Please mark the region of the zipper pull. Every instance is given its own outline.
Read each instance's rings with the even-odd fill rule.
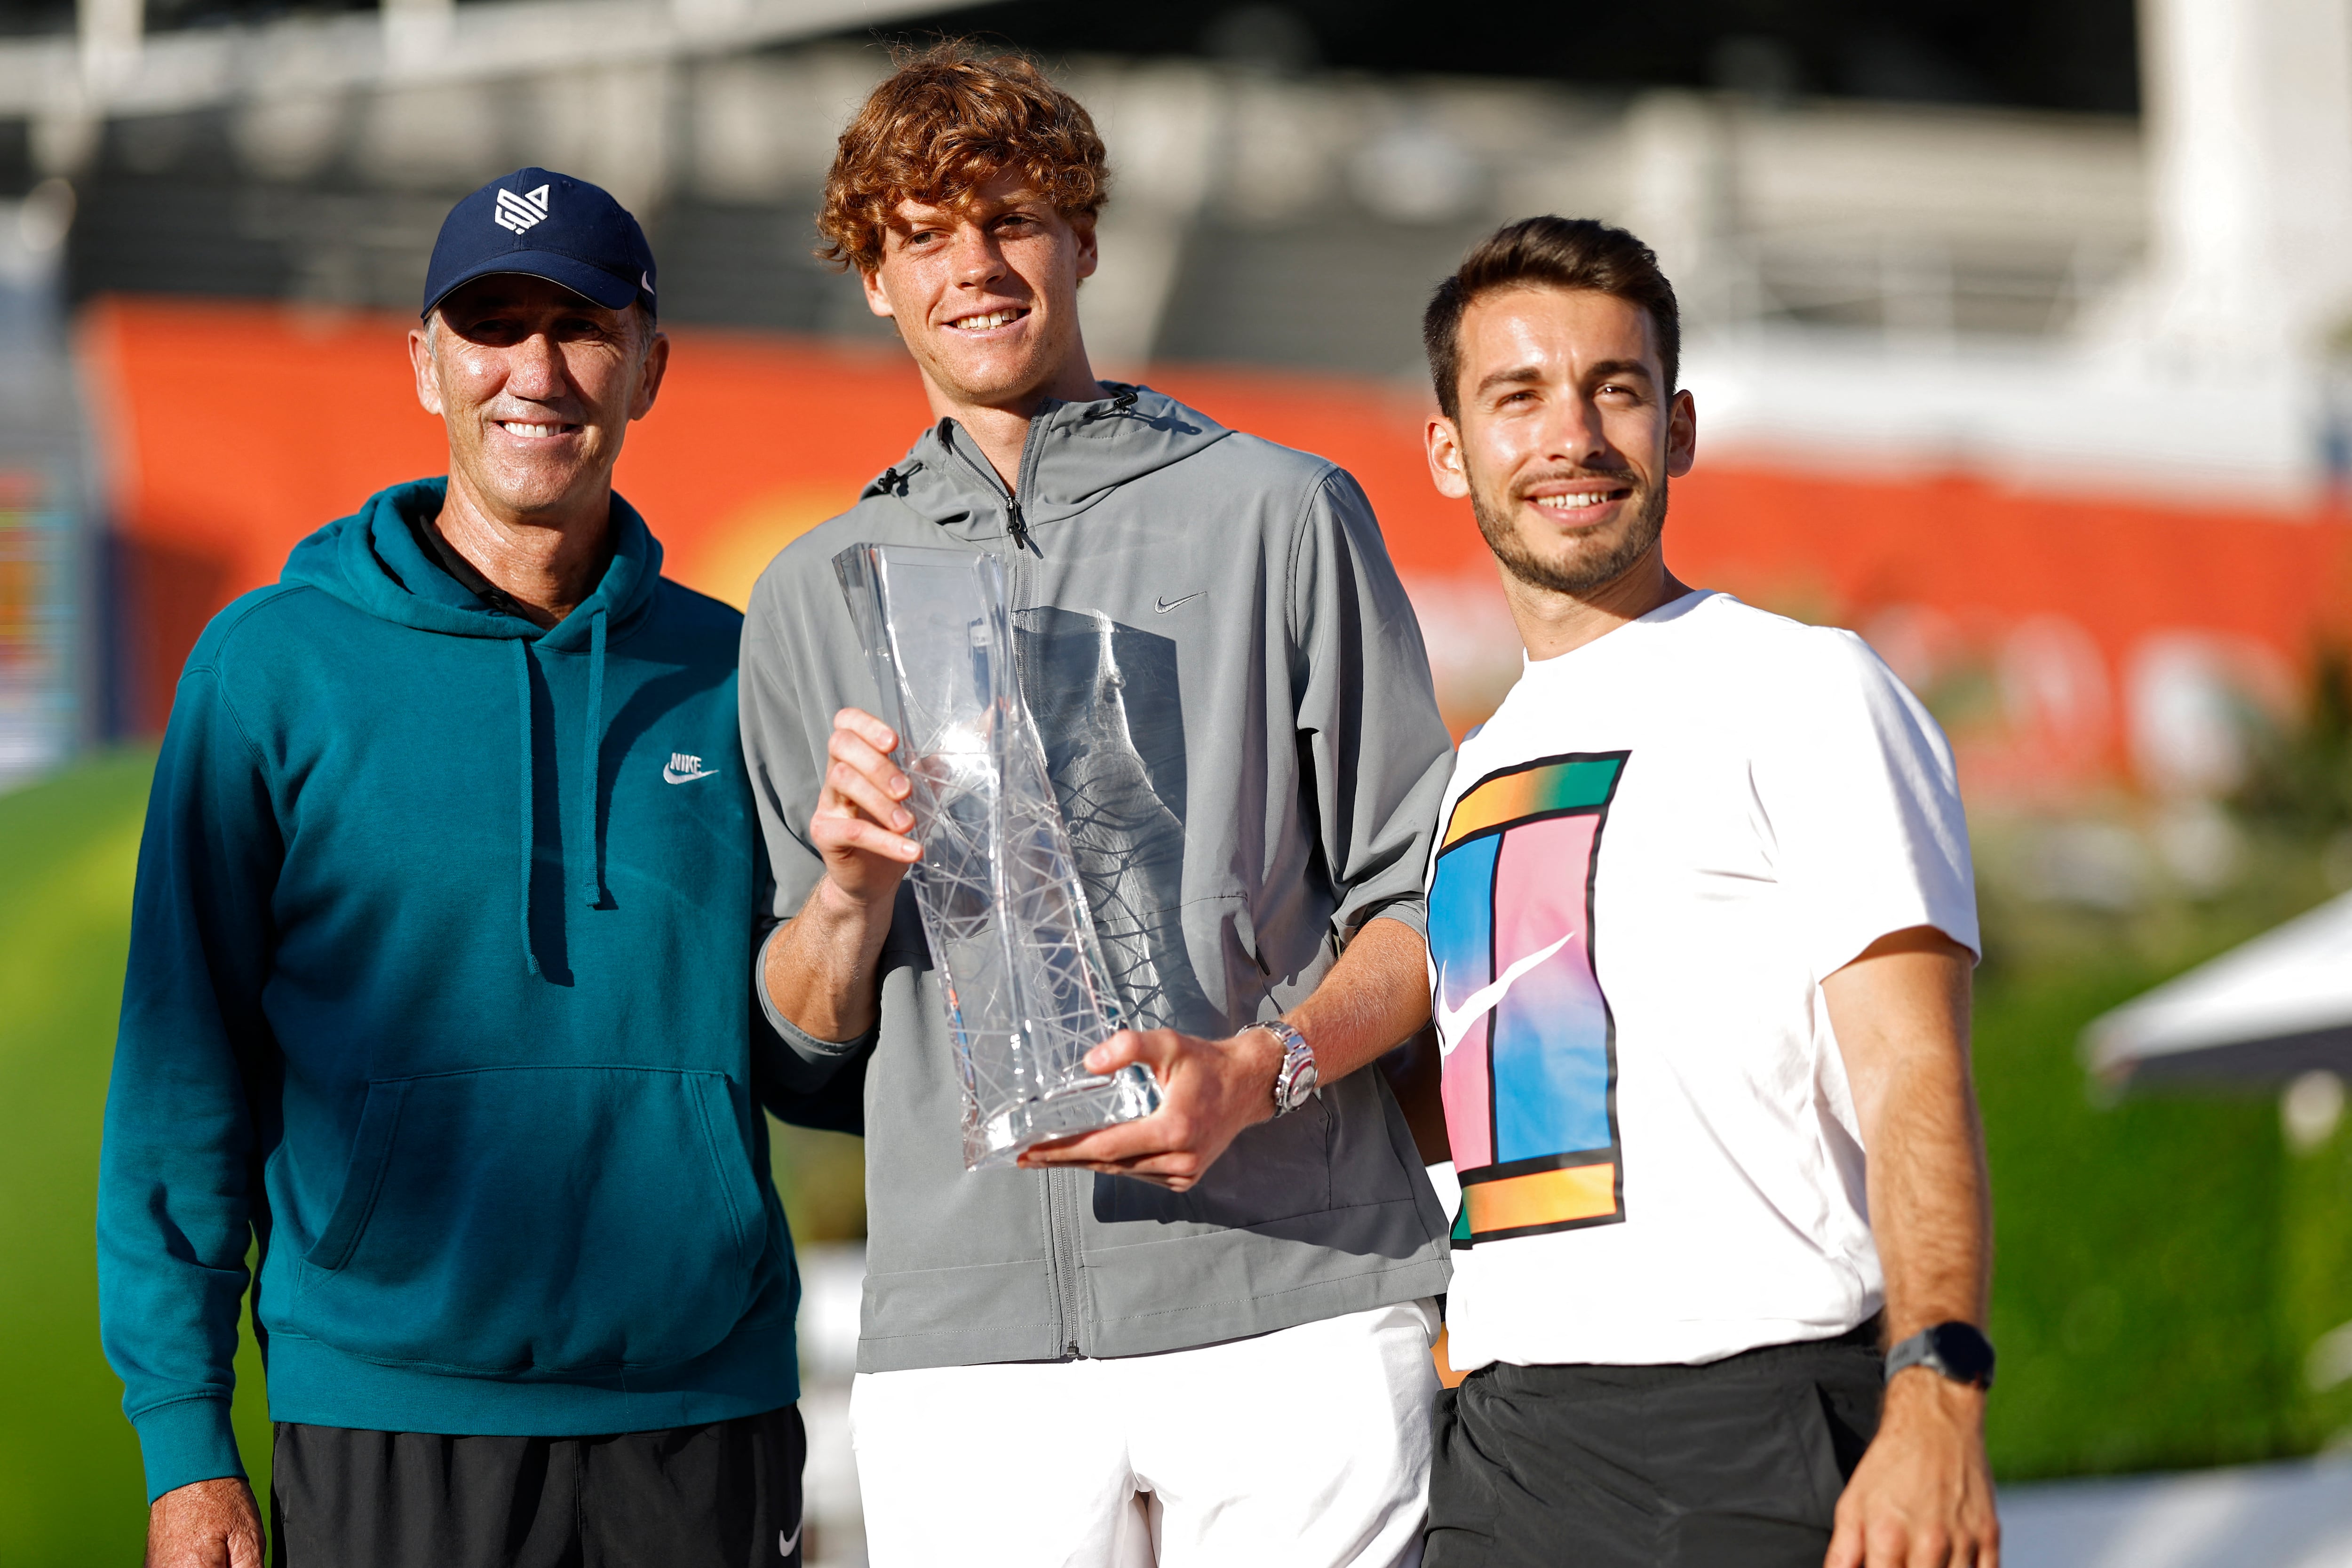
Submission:
[[[1009,532],[1016,549],[1026,550],[1029,546],[1029,537],[1018,499],[1011,500],[1009,510]]]

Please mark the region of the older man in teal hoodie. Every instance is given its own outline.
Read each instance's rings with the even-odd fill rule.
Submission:
[[[172,1568],[258,1564],[260,1530],[228,1418],[240,1305],[248,1285],[277,1430],[271,1509],[281,1563],[334,1568],[583,1563],[740,1564],[798,1562],[802,1456],[793,1321],[799,1289],[759,1108],[792,1070],[751,1005],[751,941],[762,876],[736,720],[737,613],[660,578],[661,547],[610,481],[627,425],[651,410],[668,357],[654,319],[654,263],[635,219],[594,185],[527,168],[460,202],[443,228],[411,347],[419,400],[447,426],[449,475],[384,490],[297,546],[280,580],[223,610],[187,660],[159,763],[141,853],[130,965],[102,1152],[99,1229],[102,1332],[142,1446],[152,1506],[149,1563]]]

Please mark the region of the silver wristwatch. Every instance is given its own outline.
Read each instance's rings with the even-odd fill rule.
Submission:
[[[1317,1091],[1319,1077],[1313,1049],[1298,1029],[1279,1018],[1253,1026],[1269,1032],[1284,1047],[1284,1055],[1273,1083],[1274,1115],[1278,1117],[1297,1109]]]

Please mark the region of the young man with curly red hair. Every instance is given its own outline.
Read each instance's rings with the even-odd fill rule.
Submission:
[[[1422,867],[1450,754],[1416,625],[1361,489],[1332,463],[1238,433],[1151,389],[1097,379],[1076,311],[1108,185],[1104,150],[1086,110],[1026,62],[948,47],[909,62],[877,89],[841,137],[819,226],[915,359],[936,424],[845,512],[786,548],[756,587],[743,647],[743,731],[776,884],[759,996],[814,1079],[865,1059],[869,1263],[853,1426],[875,1563],[1282,1563],[1287,1568],[1417,1563],[1426,1496],[1434,1295],[1445,1288],[1444,1224],[1395,1101],[1370,1063],[1426,1023]],[[940,990],[902,873],[918,856],[903,777],[831,559],[862,542],[999,555],[1013,598],[1021,668],[1128,1028],[1094,1050],[1095,1071],[1148,1063],[1167,1098],[1156,1116],[1029,1152],[1017,1170],[962,1170],[960,1090]]]

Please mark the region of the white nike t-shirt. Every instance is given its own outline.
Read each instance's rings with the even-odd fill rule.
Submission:
[[[1443,807],[1430,877],[1429,936],[1449,1136],[1464,1192],[1447,1310],[1451,1364],[1707,1363],[1764,1344],[1839,1335],[1879,1310],[1883,1281],[1866,1215],[1860,1131],[1819,983],[1885,933],[1929,925],[1974,950],[1979,942],[1967,833],[1949,750],[1934,720],[1858,637],[1772,616],[1721,594],[1693,593],[1568,655],[1529,663],[1494,718],[1464,742]]]

